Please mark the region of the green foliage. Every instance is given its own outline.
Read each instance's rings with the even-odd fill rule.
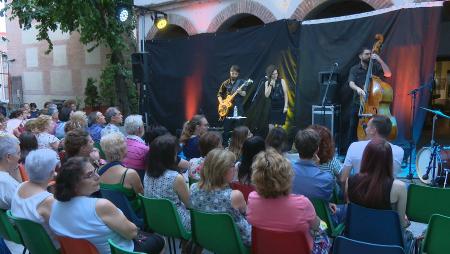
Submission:
[[[92,78],[88,78],[86,83],[85,92],[85,101],[84,99],[85,106],[93,107],[97,107],[98,105],[98,95],[97,86],[95,85],[96,81],[96,80]]]
[[[44,0],[13,0],[2,10],[2,14],[10,12],[10,19],[18,19],[21,28],[26,29],[30,29],[33,25],[38,31],[36,40],[44,40],[48,42],[49,46],[46,53],[48,53],[53,49],[53,45],[49,35],[50,32],[59,29],[63,32],[68,33],[76,31],[80,34],[80,41],[84,44],[93,43],[94,46],[87,50],[91,51],[96,47],[102,45],[110,49],[111,55],[109,63],[102,72],[100,84],[102,99],[102,103],[108,105],[119,105],[125,114],[130,113],[130,108],[135,103],[130,101],[128,96],[123,96],[124,92],[130,90],[131,77],[130,72],[130,65],[125,60],[129,54],[130,46],[134,45],[133,39],[134,39],[133,31],[136,23],[133,18],[131,22],[121,23],[116,18],[116,7],[120,4],[133,4],[133,0],[60,0],[56,1]],[[135,94],[135,91],[130,93]]]

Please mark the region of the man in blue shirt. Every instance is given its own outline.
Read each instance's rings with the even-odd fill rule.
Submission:
[[[316,198],[329,201],[333,195],[334,180],[332,174],[326,171],[322,171],[317,167],[317,163],[319,160],[317,153],[319,149],[320,137],[313,129],[306,129],[298,132],[295,138],[295,146],[299,154],[299,159],[291,163],[295,174],[293,182],[292,192],[295,194],[300,194],[310,198]]]

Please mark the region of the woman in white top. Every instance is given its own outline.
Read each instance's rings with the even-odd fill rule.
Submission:
[[[55,201],[49,223],[52,230],[58,235],[81,239],[85,239],[95,245],[100,254],[107,254],[111,253],[108,243],[108,238],[121,247],[128,251],[139,251],[149,253],[158,253],[164,248],[164,240],[159,236],[152,234],[142,238],[136,239],[138,235],[138,228],[124,216],[122,212],[112,203],[106,199],[88,197],[93,193],[99,190],[99,176],[92,165],[86,157],[71,157],[63,165],[56,179],[55,194]]]
[[[52,126],[52,118],[49,116],[45,115],[41,115],[35,119],[33,124],[34,130],[38,143],[38,148],[40,149],[47,148],[52,149],[56,151],[58,150],[60,140],[56,137],[54,135],[50,134]]]
[[[50,235],[56,248],[60,248],[58,242],[53,238],[48,226],[48,222],[52,208],[51,208],[54,201],[53,195],[47,191],[48,184],[54,177],[56,167],[59,163],[56,152],[49,149],[39,149],[30,152],[26,158],[25,163],[25,167],[29,177],[29,181],[22,183],[17,189],[12,199],[11,212],[15,217],[26,219],[41,224]]]

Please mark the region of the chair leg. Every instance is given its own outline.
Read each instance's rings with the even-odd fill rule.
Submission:
[[[24,245],[23,253],[21,254],[26,254],[27,249]]]
[[[172,247],[173,245],[174,254],[177,254],[177,250],[176,245],[175,238],[172,237]]]
[[[171,237],[167,237],[167,239],[169,247],[169,253],[172,254],[173,254],[172,251]]]

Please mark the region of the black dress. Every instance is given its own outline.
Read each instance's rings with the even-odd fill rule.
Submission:
[[[283,88],[282,86],[281,79],[277,79],[274,86],[271,91],[270,96],[271,106],[269,116],[269,124],[285,125],[284,124],[286,119],[286,115],[287,114],[283,113],[285,103],[284,96]]]

